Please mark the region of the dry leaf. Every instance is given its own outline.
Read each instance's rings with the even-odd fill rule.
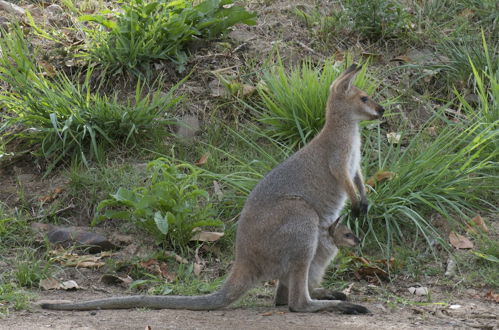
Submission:
[[[55,188],[53,192],[45,196],[38,198],[39,201],[43,203],[51,202],[57,198],[64,190],[63,188],[58,187],[56,188]]]
[[[386,180],[390,180],[395,177],[396,174],[394,172],[386,171],[379,171],[376,173],[366,181],[366,184],[372,187],[374,187],[378,182],[382,182]]]
[[[193,271],[195,275],[195,276],[199,277],[200,274],[203,268],[203,265],[202,264],[194,263],[193,267]]]
[[[218,240],[225,235],[224,234],[223,232],[198,232],[189,240],[192,241],[211,242],[217,241]]]
[[[463,17],[468,18],[474,15],[474,11],[471,9],[467,8],[463,10],[459,15],[459,16]]]
[[[341,291],[343,294],[347,295],[347,296],[351,294],[352,286],[353,288],[354,284],[353,282],[349,284],[345,289]]]
[[[39,286],[45,290],[49,290],[60,289],[61,287],[61,285],[59,281],[53,278],[50,278],[41,280],[40,279]]]
[[[449,235],[449,240],[452,246],[453,246],[458,249],[470,249],[474,247],[473,243],[467,238],[463,236],[452,231]]]
[[[80,288],[77,283],[73,280],[67,280],[69,281],[62,282],[61,285],[61,289],[68,290],[76,290]]]
[[[392,144],[398,144],[400,142],[401,138],[401,134],[396,132],[391,132],[386,134],[388,142]]]
[[[82,262],[78,262],[75,266],[78,268],[99,268],[105,265],[105,262],[99,261],[80,261]]]
[[[245,97],[250,96],[255,93],[256,89],[256,87],[251,85],[245,84],[241,84],[240,88],[238,92],[238,96],[241,97]]]
[[[174,252],[170,251],[167,251],[166,254],[167,256],[174,257],[176,261],[180,263],[187,264],[189,263],[188,260],[180,256]]]
[[[491,290],[483,297],[487,300],[494,301],[494,302],[499,303],[499,294],[495,293]]]
[[[208,159],[210,155],[209,151],[208,153],[207,151],[206,153],[202,155],[200,159],[195,163],[195,165],[200,166],[206,164]]]
[[[396,62],[407,63],[411,63],[412,61],[412,60],[409,56],[405,55],[400,55],[396,57],[395,57],[389,61]]]
[[[272,316],[273,314],[273,312],[266,312],[262,314],[260,315],[262,316]]]
[[[480,229],[485,232],[489,232],[489,230],[483,219],[480,215],[476,215],[471,221],[474,225]]]

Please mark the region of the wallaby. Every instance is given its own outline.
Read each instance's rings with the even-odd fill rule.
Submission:
[[[212,310],[228,306],[260,281],[277,279],[289,289],[288,302],[289,310],[297,312],[315,312],[323,310],[336,310],[345,313],[368,313],[368,308],[339,300],[319,300],[311,298],[309,292],[309,275],[317,272],[314,258],[325,243],[320,233],[327,230],[336,220],[348,197],[355,215],[367,212],[367,201],[360,171],[360,136],[358,122],[362,120],[370,120],[382,117],[384,109],[368,97],[366,93],[352,85],[359,68],[353,64],[332,83],[326,109],[324,128],[309,143],[272,170],[258,183],[249,195],[241,213],[236,234],[235,260],[231,271],[221,288],[213,293],[201,296],[134,296],[116,297],[66,304],[42,304],[42,308],[64,310],[117,309],[142,308],[171,309]]]
[[[346,226],[340,223],[340,220],[336,220],[336,223],[332,224],[327,230],[320,233],[321,238],[319,239],[322,244],[317,250],[312,263],[314,264],[310,268],[308,285],[311,298],[325,300],[346,300],[347,298],[345,294],[341,292],[326,289],[319,287],[328,265],[336,256],[338,252],[338,247],[353,247],[358,245],[360,241],[352,231]],[[276,291],[275,306],[286,305],[288,301],[288,290],[285,283],[279,283]]]

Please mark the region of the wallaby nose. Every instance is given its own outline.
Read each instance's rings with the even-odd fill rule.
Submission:
[[[384,114],[385,110],[382,106],[378,106],[376,109],[376,110],[379,114],[381,116]]]

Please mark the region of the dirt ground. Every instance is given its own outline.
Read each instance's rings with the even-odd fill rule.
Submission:
[[[42,301],[83,300],[115,295],[116,291],[105,294],[99,291],[109,290],[94,286],[91,290],[82,290],[69,292],[59,291],[39,291],[39,299],[35,302],[32,310],[15,312],[0,321],[0,329],[121,329],[288,329],[459,329],[499,329],[499,309],[497,303],[487,301],[481,298],[481,293],[475,290],[469,290],[462,293],[460,298],[454,296],[449,304],[440,303],[439,297],[449,297],[449,292],[440,294],[437,287],[432,297],[433,304],[391,304],[384,302],[378,297],[370,295],[354,295],[352,300],[369,308],[373,314],[365,315],[344,315],[333,312],[309,313],[290,313],[286,307],[273,307],[271,297],[267,296],[257,302],[258,307],[237,306],[214,311],[160,310],[137,309],[133,310],[111,310],[72,312],[43,310],[36,305]],[[476,298],[467,298],[474,294]]]

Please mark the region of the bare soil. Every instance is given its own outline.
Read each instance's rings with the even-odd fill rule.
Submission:
[[[215,311],[157,310],[136,309],[132,310],[110,310],[77,312],[49,311],[34,307],[32,311],[15,312],[5,319],[0,321],[0,329],[121,329],[289,329],[428,329],[499,329],[499,309],[497,304],[480,299],[454,298],[451,305],[432,304],[420,306],[414,305],[389,305],[372,296],[357,296],[355,300],[369,308],[373,314],[365,315],[344,315],[332,312],[312,313],[291,313],[284,307],[274,308],[270,298],[264,298],[262,307],[232,307]],[[108,296],[94,290],[89,291],[63,292],[41,292],[40,296],[44,301],[61,299],[78,300],[97,298]]]

